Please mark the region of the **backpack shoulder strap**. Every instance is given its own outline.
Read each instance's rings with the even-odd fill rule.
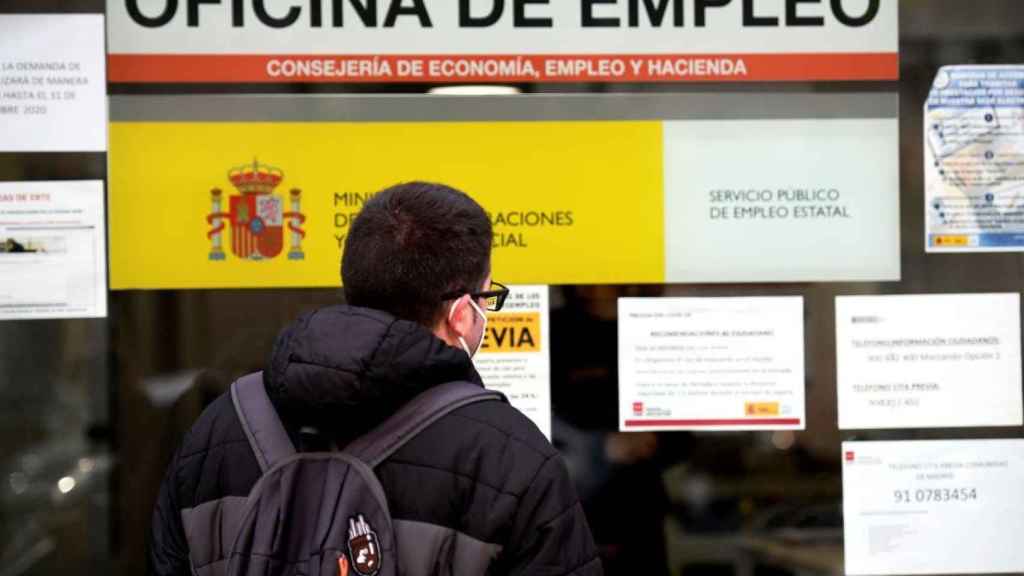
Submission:
[[[479,385],[468,382],[450,382],[427,390],[412,399],[386,420],[366,434],[356,439],[345,448],[344,452],[357,457],[372,469],[393,454],[421,431],[444,416],[461,407],[478,402],[492,400],[507,401],[504,395],[499,392],[488,390]]]
[[[260,466],[261,472],[265,473],[276,463],[297,453],[266,391],[261,371],[242,377],[231,385],[231,396],[233,404],[246,436]]]

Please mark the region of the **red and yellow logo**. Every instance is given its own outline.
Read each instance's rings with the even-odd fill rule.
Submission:
[[[229,197],[229,212],[222,212],[222,191],[218,187],[211,190],[211,212],[206,218],[212,229],[206,234],[211,242],[209,260],[222,261],[226,259],[223,244],[224,230],[230,225],[230,252],[240,259],[254,261],[273,259],[284,250],[284,228],[286,224],[289,231],[290,241],[288,260],[302,260],[306,257],[301,245],[306,233],[301,227],[306,218],[301,212],[301,189],[292,188],[289,195],[290,211],[285,212],[285,200],[274,192],[284,179],[284,172],[278,168],[254,160],[252,164],[242,165],[229,170],[228,179],[239,193]]]

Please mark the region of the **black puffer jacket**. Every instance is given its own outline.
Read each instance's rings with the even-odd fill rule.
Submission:
[[[458,409],[426,429],[375,470],[386,492],[401,546],[415,547],[415,559],[403,552],[401,566],[404,575],[459,574],[600,575],[602,570],[585,518],[561,458],[530,421],[506,403],[482,402]],[[453,380],[481,381],[465,353],[449,346],[421,326],[372,310],[337,305],[302,317],[280,335],[264,378],[269,394],[297,446],[302,442],[294,432],[306,424],[331,432],[341,444],[360,435],[424,389]],[[183,525],[222,503],[246,497],[261,473],[227,394],[208,407],[186,437],[169,468],[153,516],[149,572],[160,575],[215,574],[224,560],[224,545],[203,546],[201,565],[191,566]]]

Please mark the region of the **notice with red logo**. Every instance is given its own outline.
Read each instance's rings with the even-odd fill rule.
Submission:
[[[103,181],[56,181],[52,182],[0,182],[0,320],[27,319],[84,318],[105,317],[107,312],[105,227]]]
[[[624,298],[619,300],[619,367],[620,429],[624,431],[653,430],[803,430],[805,426],[803,299],[799,297],[760,298]]]
[[[1024,439],[1002,440],[855,442],[843,443],[843,508],[846,575],[996,574],[1024,572],[1024,549],[1017,541],[1024,527],[1024,500],[1020,488],[1024,483]]]
[[[474,363],[487,388],[505,393],[512,405],[532,420],[550,440],[552,421],[551,415],[549,325],[549,288],[545,286],[518,286],[509,286],[510,292],[501,311],[489,312],[484,341],[480,350],[474,358]]]

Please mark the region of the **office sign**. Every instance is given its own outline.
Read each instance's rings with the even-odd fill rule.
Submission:
[[[115,289],[336,286],[339,281],[338,264],[352,220],[374,192],[401,181],[438,180],[469,192],[489,212],[494,230],[494,268],[503,281],[516,284],[894,280],[899,279],[897,103],[887,95],[717,95],[517,98],[512,103],[485,98],[390,99],[341,97],[114,97],[110,137],[111,282]],[[717,108],[755,110],[762,119],[731,119]]]
[[[112,0],[108,3],[111,82],[234,82],[277,83],[300,82],[581,82],[893,80],[898,79],[898,4],[896,0],[386,0],[321,0],[268,3],[263,0]]]

